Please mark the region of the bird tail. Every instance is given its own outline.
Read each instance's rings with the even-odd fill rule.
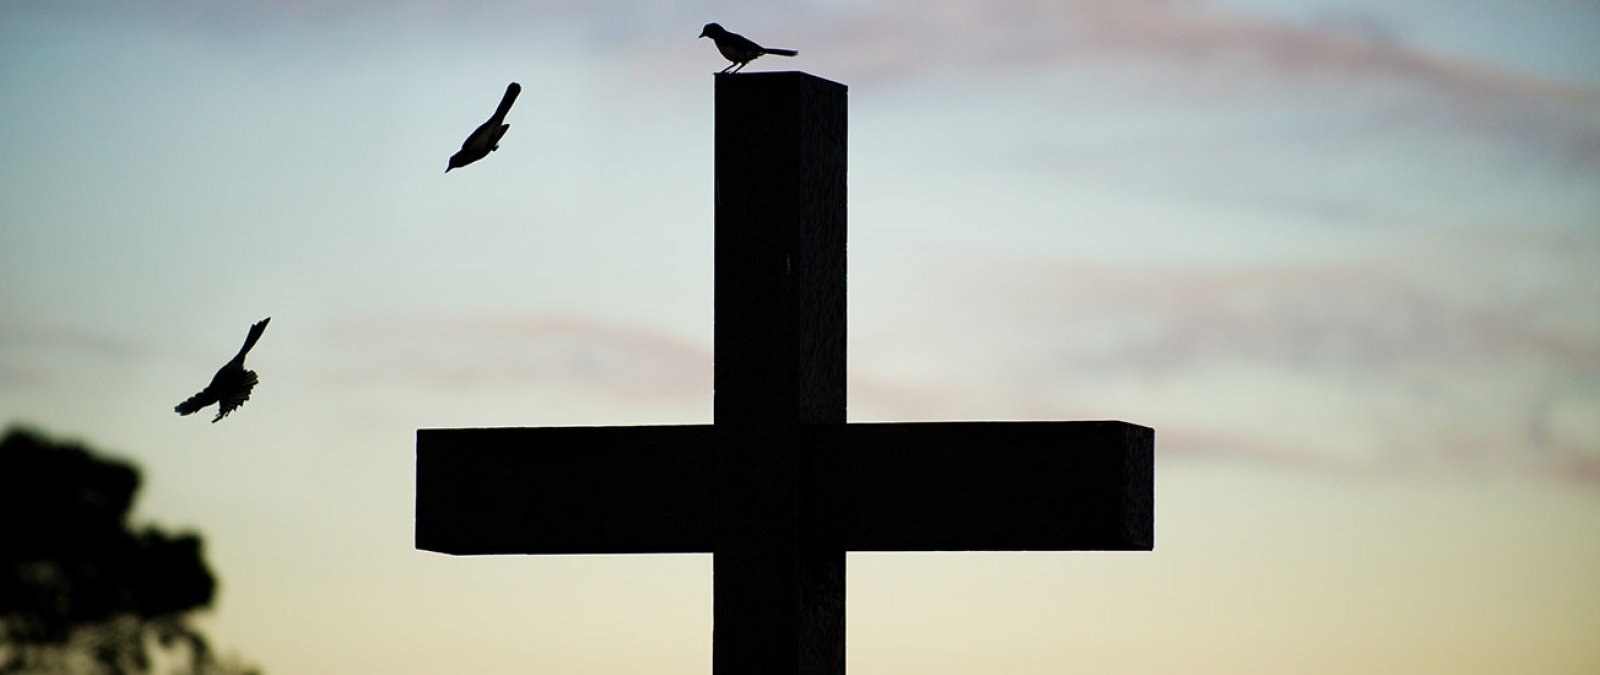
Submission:
[[[521,88],[517,82],[511,82],[508,86],[504,95],[494,115],[493,119],[498,120],[503,120],[509,111],[520,92]]]
[[[253,347],[261,337],[271,317],[269,317],[252,325],[248,332],[247,337],[236,359],[241,360]]]
[[[795,50],[789,49],[764,48],[763,51],[766,54],[790,57],[797,56],[799,51]]]

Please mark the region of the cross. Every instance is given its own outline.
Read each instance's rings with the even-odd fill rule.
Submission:
[[[1153,429],[1122,422],[845,423],[845,260],[846,86],[804,73],[784,72],[715,76],[715,387],[712,425],[537,428],[425,429],[417,431],[416,548],[458,555],[508,554],[713,553],[713,672],[718,675],[844,674],[845,551],[1153,550]]]

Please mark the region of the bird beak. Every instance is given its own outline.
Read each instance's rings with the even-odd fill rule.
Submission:
[[[697,39],[706,37],[706,33],[703,29],[702,31],[697,37]]]

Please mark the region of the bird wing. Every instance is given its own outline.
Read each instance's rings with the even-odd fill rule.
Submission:
[[[250,370],[245,370],[241,379],[233,386],[224,391],[219,393],[220,404],[218,412],[211,422],[215,423],[244,404],[248,399],[253,388],[258,382],[257,374]]]
[[[219,400],[215,384],[214,383],[175,406],[174,411],[181,415],[189,415]]]
[[[480,158],[489,152],[494,144],[494,131],[496,127],[492,119],[480,125],[463,141],[460,152],[473,156],[474,160]]]
[[[741,53],[757,55],[761,54],[765,49],[758,44],[740,34],[732,33],[727,33],[725,39],[727,44],[733,49]]]

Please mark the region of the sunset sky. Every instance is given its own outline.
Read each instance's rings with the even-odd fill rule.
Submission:
[[[712,559],[700,555],[453,558],[412,548],[416,428],[707,423],[712,415],[712,75],[727,64],[697,32],[709,20],[799,57],[758,59],[748,71],[798,69],[849,85],[849,400],[851,421],[1121,419],[1157,428],[1156,551],[1149,553],[852,554],[848,562],[849,673],[1597,673],[1600,664],[1600,242],[1600,5],[1586,0],[998,0],[750,2],[26,2],[0,0],[0,425],[25,424],[135,461],[144,472],[138,519],[201,532],[222,590],[202,623],[218,647],[271,673],[709,673]],[[251,322],[273,321],[248,362],[262,380],[244,408],[217,424],[171,412],[236,351]],[[513,81],[523,84],[499,153],[445,176],[446,161]]]

